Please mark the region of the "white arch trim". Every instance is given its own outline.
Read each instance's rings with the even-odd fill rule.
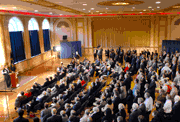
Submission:
[[[31,18],[28,22],[28,30],[38,30],[39,32],[39,26],[37,20],[35,18]]]
[[[22,31],[24,31],[24,29],[23,25],[21,21],[18,17],[11,17],[9,20],[8,24],[8,28],[9,32]]]
[[[42,23],[42,29],[50,29],[50,25],[48,20],[46,19],[44,19]]]
[[[62,18],[62,19],[57,20],[54,25],[53,28],[54,28],[54,32],[55,32],[55,28],[56,28],[59,22],[63,21],[68,23],[69,25],[71,38],[74,39],[72,38],[73,36],[72,29],[73,31],[72,27],[73,27],[71,22],[67,19]]]

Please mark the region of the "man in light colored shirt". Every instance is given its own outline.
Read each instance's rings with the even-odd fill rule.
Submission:
[[[172,104],[171,97],[168,93],[166,96],[166,101],[163,108],[165,113],[167,114],[171,113],[172,109]]]
[[[146,107],[146,112],[147,110],[145,117],[146,115],[145,119],[146,117],[148,122],[149,120],[149,116],[153,107],[153,100],[149,93],[147,91],[144,96],[145,98],[145,99],[144,103]]]

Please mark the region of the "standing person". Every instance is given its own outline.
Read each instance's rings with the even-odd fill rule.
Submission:
[[[102,61],[102,53],[103,49],[100,47],[98,51],[98,55],[100,60]]]
[[[108,59],[109,57],[109,49],[105,50],[105,55]]]
[[[146,107],[146,113],[145,117],[147,120],[149,122],[149,116],[152,110],[153,106],[153,100],[149,93],[147,91],[145,94],[145,99],[144,103]]]
[[[10,72],[7,65],[5,65],[3,71],[2,69],[2,73],[4,76],[4,83],[5,81],[8,88],[11,86],[11,80],[9,74]]]
[[[97,53],[98,51],[95,47],[94,50],[94,61],[95,61],[97,57]]]

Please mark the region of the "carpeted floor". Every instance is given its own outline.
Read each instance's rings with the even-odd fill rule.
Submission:
[[[15,89],[17,89],[30,81],[36,78],[38,76],[18,76],[19,87],[17,88]],[[1,81],[0,84],[0,91],[5,91],[5,87],[6,89],[7,90],[11,90],[11,88],[7,88],[6,85],[7,84],[3,81]]]

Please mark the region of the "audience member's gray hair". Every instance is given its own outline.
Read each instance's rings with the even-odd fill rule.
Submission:
[[[138,100],[141,104],[144,100],[142,97],[139,97]]]
[[[60,113],[61,116],[66,113],[64,110],[61,110]]]
[[[137,103],[133,103],[132,108],[133,110],[137,110],[138,108],[138,104]]]
[[[90,109],[86,109],[85,112],[86,115],[89,115],[90,111]]]
[[[118,106],[119,110],[124,109],[125,108],[124,104],[120,103]]]
[[[177,94],[174,98],[174,101],[177,102],[180,100],[180,98]]]
[[[99,108],[98,107],[94,107],[93,110],[95,112],[99,112]]]
[[[71,110],[70,115],[75,115],[76,113],[76,111],[75,110]]]

